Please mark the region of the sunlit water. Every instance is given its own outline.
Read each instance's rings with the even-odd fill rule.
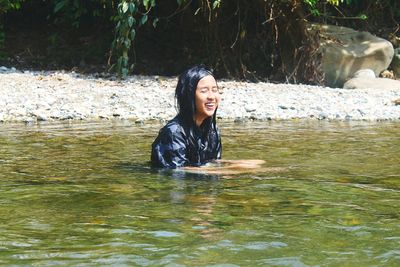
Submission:
[[[101,122],[97,123],[54,123],[30,126],[7,124],[0,125],[0,265],[71,266],[100,266],[104,265],[135,266],[400,266],[400,122],[367,123],[291,122],[262,122],[242,124],[220,123],[223,139],[223,157],[227,159],[265,159],[265,167],[282,167],[283,171],[262,171],[258,173],[234,175],[224,177],[191,175],[180,172],[164,172],[152,169],[148,165],[150,144],[160,128],[159,124],[137,125],[126,122]]]

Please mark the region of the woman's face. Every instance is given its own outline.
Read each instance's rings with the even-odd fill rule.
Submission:
[[[216,81],[212,75],[209,75],[204,77],[198,82],[195,94],[195,102],[196,108],[195,121],[198,126],[207,118],[212,116],[217,108],[219,103],[221,99],[217,85]]]

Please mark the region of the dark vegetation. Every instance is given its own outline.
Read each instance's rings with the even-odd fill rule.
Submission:
[[[141,74],[176,75],[189,65],[203,63],[213,68],[218,76],[237,79],[300,82],[311,84],[323,84],[324,80],[320,70],[320,58],[318,52],[318,36],[313,36],[306,30],[307,22],[325,23],[346,26],[359,30],[366,30],[386,39],[396,38],[399,34],[400,4],[397,0],[221,0],[39,0],[0,0],[0,65],[11,66],[23,69],[63,69],[84,72],[117,72],[122,78],[130,73]]]

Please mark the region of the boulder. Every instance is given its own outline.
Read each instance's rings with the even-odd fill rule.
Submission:
[[[353,78],[347,81],[343,86],[343,88],[348,89],[380,89],[378,90],[385,89],[400,89],[400,81],[386,78],[367,78],[359,77],[357,78]]]
[[[393,57],[394,51],[392,44],[386,40],[375,36],[367,32],[356,31],[350,28],[330,25],[326,25],[312,24],[310,30],[319,32],[320,40],[320,47],[322,54],[322,66],[326,82],[328,86],[337,87],[342,87],[346,80],[353,76],[355,72],[361,69],[372,69],[376,77],[384,70],[388,68]]]
[[[398,79],[400,79],[400,47],[394,50],[394,56],[391,63],[391,67],[394,73],[394,76]]]
[[[368,78],[372,79],[376,78],[376,76],[373,70],[369,69],[363,69],[356,71],[353,76],[353,78]]]

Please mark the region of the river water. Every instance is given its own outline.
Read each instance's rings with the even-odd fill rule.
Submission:
[[[161,125],[157,124],[136,125],[129,122],[104,121],[89,123],[51,123],[35,125],[3,124],[0,129],[0,265],[71,266],[97,266],[101,265],[142,266],[400,266],[400,122],[341,122],[311,121],[232,123],[220,123],[223,141],[223,159],[262,159],[266,162],[260,172],[225,176],[198,175],[151,169],[148,164],[151,143]]]

